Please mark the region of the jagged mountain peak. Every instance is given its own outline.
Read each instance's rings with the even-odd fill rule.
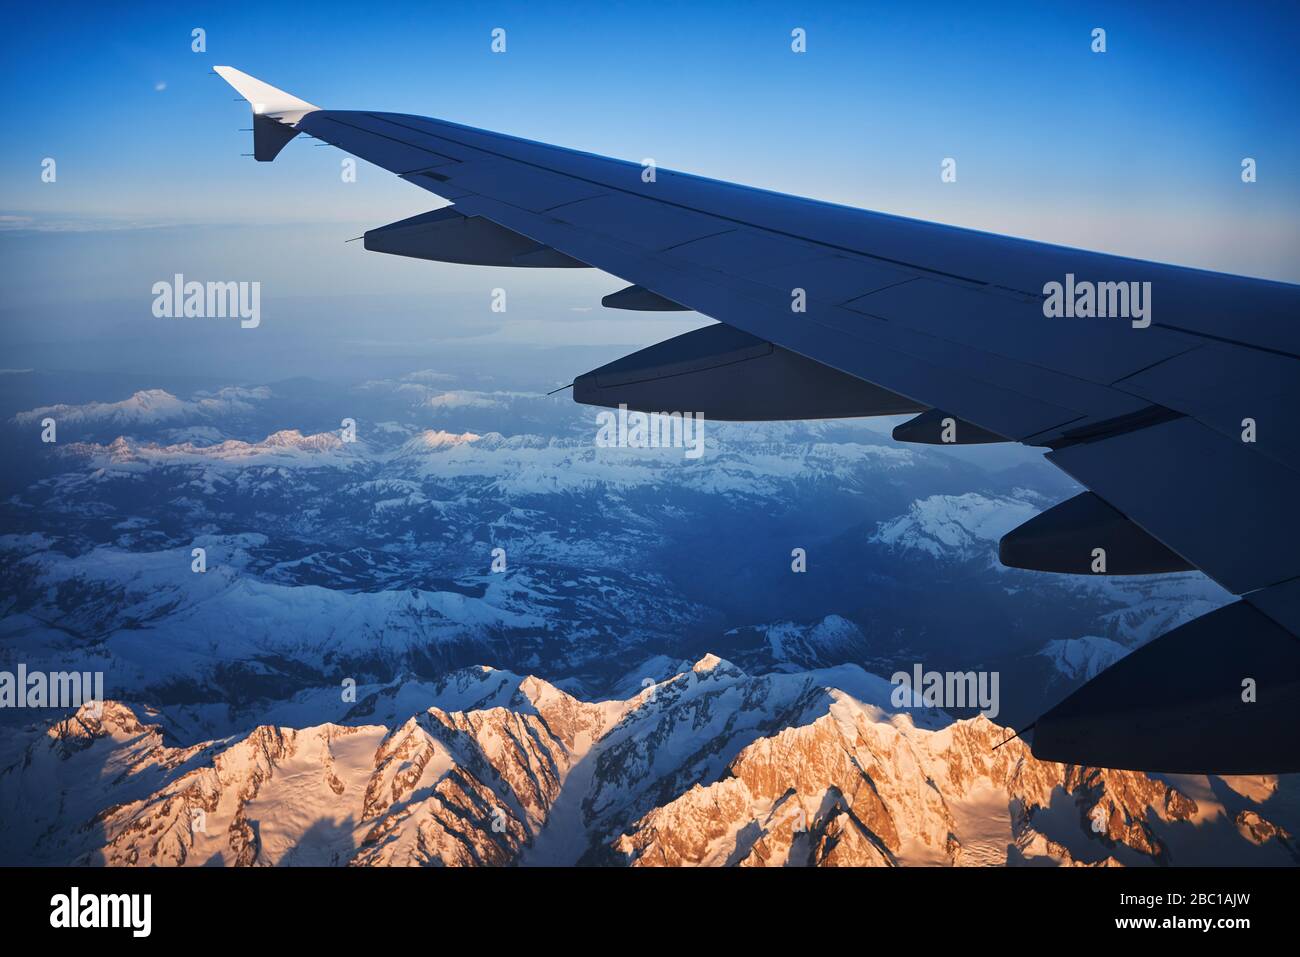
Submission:
[[[1203,842],[1231,842],[1236,854],[1278,864],[1293,860],[1293,832],[1271,819],[1265,806],[1243,794],[1232,814],[1215,809],[1212,793],[1136,772],[1079,768],[1035,760],[1024,743],[984,716],[938,724],[883,707],[882,680],[853,669],[750,676],[711,653],[684,672],[624,699],[587,702],[540,678],[476,665],[450,674],[425,692],[437,700],[391,724],[325,722],[300,728],[263,724],[244,735],[173,748],[160,729],[120,701],[85,707],[30,739],[58,743],[0,770],[0,801],[6,825],[26,815],[40,825],[24,846],[8,840],[10,859],[44,863],[175,864],[482,864],[589,863],[698,865],[1127,864],[1193,860]],[[58,815],[49,808],[48,793],[88,779],[98,781]]]
[[[691,670],[697,673],[711,672],[719,668],[735,668],[730,663],[714,654],[709,653],[694,663]]]

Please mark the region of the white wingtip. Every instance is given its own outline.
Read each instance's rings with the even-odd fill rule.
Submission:
[[[232,67],[226,66],[215,66],[214,71],[236,90],[239,94],[249,102],[255,115],[263,115],[295,125],[304,115],[321,109],[316,106]]]

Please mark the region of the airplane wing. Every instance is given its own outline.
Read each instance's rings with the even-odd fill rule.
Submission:
[[[215,70],[254,105],[254,156],[269,161],[298,133],[307,134],[387,170],[454,205],[367,232],[365,248],[440,261],[540,268],[596,267],[630,284],[603,301],[614,308],[697,311],[721,323],[649,347],[576,379],[576,401],[648,411],[695,411],[716,419],[753,420],[917,413],[894,437],[929,443],[1012,441],[1045,448],[1047,458],[1089,489],[1010,532],[1001,544],[1002,560],[1018,567],[1082,574],[1145,574],[1197,568],[1241,599],[1152,641],[1085,685],[1034,723],[1033,754],[1069,763],[1170,772],[1265,773],[1300,771],[1300,523],[1294,497],[1300,464],[1300,287],[1054,246],[808,200],[584,153],[420,116],[320,109],[227,66]]]

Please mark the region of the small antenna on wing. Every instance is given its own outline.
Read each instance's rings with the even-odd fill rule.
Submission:
[[[994,751],[1013,740],[1014,740],[1031,730],[1036,726],[1036,722],[1034,722],[1024,728],[1016,732],[1011,736],[993,747]]]
[[[575,384],[572,382],[545,394],[548,396],[553,395],[565,389],[571,388]]]

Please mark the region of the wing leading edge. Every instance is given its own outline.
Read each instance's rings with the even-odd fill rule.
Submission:
[[[1049,449],[1048,458],[1091,490],[1097,501],[1057,507],[1009,536],[1002,549],[1025,567],[1098,569],[1093,551],[1110,542],[1114,567],[1127,573],[1197,567],[1244,600],[1176,629],[1122,660],[1038,719],[1033,753],[1044,759],[1146,770],[1265,773],[1300,769],[1300,525],[1291,495],[1300,477],[1300,288],[1015,239],[812,201],[588,154],[419,116],[321,109],[226,66],[216,70],[254,106],[255,156],[269,161],[299,132],[330,143],[454,203],[452,207],[367,234],[367,247],[430,259],[490,265],[594,266],[632,285],[609,299],[617,308],[692,309],[725,324],[655,346],[581,377],[574,398],[591,403],[713,411],[717,417],[749,419],[920,413],[897,437],[922,441],[1016,441]],[[1049,318],[1044,304],[1054,283],[1069,291],[1091,289],[1132,306],[1122,317]]]

